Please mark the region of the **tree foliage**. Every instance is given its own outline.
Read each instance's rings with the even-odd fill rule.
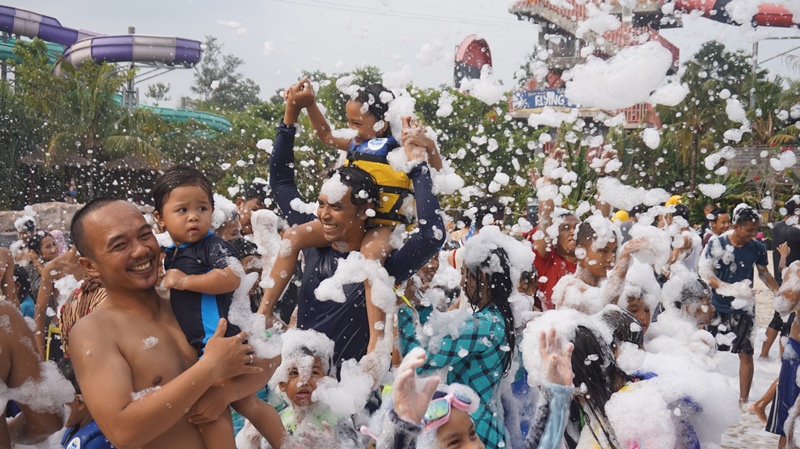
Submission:
[[[191,88],[193,92],[202,96],[199,108],[210,111],[243,111],[249,106],[260,102],[259,98],[260,88],[252,79],[246,78],[239,72],[239,68],[244,64],[244,60],[232,54],[222,54],[222,46],[215,37],[206,35],[203,58],[194,75],[194,83]]]

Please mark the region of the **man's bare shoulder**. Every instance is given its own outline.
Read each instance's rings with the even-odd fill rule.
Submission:
[[[74,342],[76,338],[80,338],[83,336],[91,336],[100,333],[105,333],[107,328],[113,326],[114,316],[114,312],[110,313],[102,307],[98,307],[89,314],[79,319],[71,329],[69,334],[70,342]],[[115,334],[110,333],[109,338]]]

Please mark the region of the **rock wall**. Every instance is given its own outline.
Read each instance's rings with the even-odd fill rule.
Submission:
[[[25,215],[33,215],[36,221],[38,229],[47,230],[57,230],[68,231],[74,214],[84,205],[80,204],[69,204],[62,202],[50,202],[31,205],[26,207],[26,210],[20,211],[0,211],[0,232],[10,232],[17,233],[13,222]],[[137,206],[143,213],[152,212],[153,208],[150,206]]]
[[[14,221],[25,215],[33,215],[39,229],[48,230],[68,230],[73,216],[79,210],[82,205],[78,204],[69,204],[62,202],[50,202],[36,204],[29,206],[24,211],[0,211],[0,231],[5,232],[16,232],[14,225]]]

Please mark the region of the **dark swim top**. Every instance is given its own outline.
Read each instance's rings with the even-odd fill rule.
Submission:
[[[176,318],[189,343],[198,350],[198,354],[202,354],[204,346],[214,333],[221,317],[227,319],[234,292],[216,295],[206,293],[183,290],[170,289],[170,302]],[[190,244],[173,245],[167,248],[164,263],[165,269],[178,269],[188,275],[205,274],[214,269],[222,269],[228,267],[227,257],[236,257],[236,252],[230,244],[210,231],[200,241]],[[240,329],[229,323],[225,334],[226,338],[240,333]]]

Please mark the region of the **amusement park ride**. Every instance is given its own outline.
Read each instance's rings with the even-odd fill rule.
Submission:
[[[621,25],[615,30],[605,32],[600,36],[590,30],[578,38],[580,24],[590,18],[590,9],[608,1],[596,0],[521,0],[511,5],[508,10],[522,20],[534,22],[542,27],[538,44],[548,51],[548,74],[542,83],[532,77],[521,90],[514,92],[508,108],[515,119],[541,113],[545,106],[563,112],[578,108],[580,117],[591,119],[600,115],[626,114],[624,126],[631,129],[661,126],[654,107],[648,103],[639,104],[617,111],[605,111],[594,108],[584,108],[571,102],[564,94],[564,83],[561,78],[562,72],[586,61],[580,50],[590,42],[594,45],[594,56],[606,59],[612,57],[625,48],[649,42],[657,42],[672,54],[671,72],[677,71],[679,64],[679,49],[658,33],[660,29],[682,27],[680,15],[698,11],[701,16],[721,23],[736,24],[724,8],[732,0],[678,0],[672,1],[656,0],[612,1],[611,13],[620,19]],[[482,65],[492,65],[488,42],[473,35],[464,40],[456,52],[455,80],[457,88],[462,78],[479,78]],[[783,27],[797,27],[790,12],[780,4],[761,4],[751,21],[754,26]],[[664,10],[673,11],[665,17]]]
[[[46,42],[55,73],[59,73],[60,65],[66,61],[77,67],[88,61],[105,62],[122,64],[127,68],[137,68],[135,77],[129,81],[119,98],[122,105],[129,109],[140,107],[136,83],[145,81],[164,73],[180,68],[192,68],[202,60],[201,42],[194,40],[165,36],[136,35],[133,27],[128,28],[128,34],[112,36],[63,26],[57,19],[27,10],[0,5],[0,64],[2,68],[2,78],[7,77],[5,61],[16,59],[13,49],[17,38],[38,38]],[[228,132],[231,127],[230,122],[222,116],[199,111],[142,106],[152,110],[165,120],[173,122],[197,121],[217,131]]]

